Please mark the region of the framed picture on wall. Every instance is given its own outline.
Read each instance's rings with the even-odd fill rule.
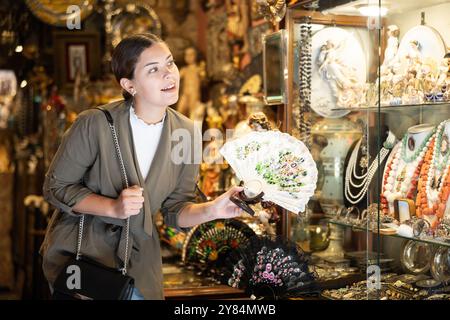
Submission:
[[[69,82],[73,82],[78,72],[83,76],[90,73],[88,53],[88,43],[80,43],[70,43],[66,44],[66,51],[67,59],[66,57],[67,68],[66,66],[67,72],[67,79]]]
[[[61,90],[66,91],[72,90],[77,74],[83,77],[96,78],[100,76],[101,72],[100,48],[99,46],[100,38],[98,33],[92,33],[73,31],[67,32],[56,32],[53,34],[54,46],[54,56],[55,64],[54,75],[58,86]]]

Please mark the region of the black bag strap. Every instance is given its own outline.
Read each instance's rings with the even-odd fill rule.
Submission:
[[[114,126],[114,122],[112,117],[109,111],[101,107],[97,107],[95,108],[103,112],[107,120],[110,125]]]
[[[118,159],[120,167],[122,179],[123,179],[123,187],[128,189],[129,185],[128,180],[120,148],[118,140],[118,136],[116,131],[115,128],[113,119],[109,111],[100,107],[95,108],[103,112],[108,122],[109,126],[111,130],[112,136],[114,142],[116,153],[116,155]]]
[[[103,112],[106,118],[111,131],[112,137],[114,142],[116,153],[119,163],[120,167],[123,186],[124,188],[128,188],[129,184],[123,159],[120,149],[117,133],[115,129],[114,122],[112,117],[109,111],[101,107],[97,107],[97,109]],[[126,241],[124,259],[124,264],[121,272],[125,275],[127,271],[129,244],[130,216],[126,220],[125,230],[126,234]],[[80,216],[79,228],[79,232],[77,242],[77,251],[76,258],[78,261],[81,257],[81,245],[83,234],[84,220],[85,216],[84,214]]]

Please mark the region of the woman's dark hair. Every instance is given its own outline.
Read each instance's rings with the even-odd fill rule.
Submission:
[[[127,37],[120,41],[120,42],[114,49],[111,62],[111,68],[116,80],[120,83],[121,78],[134,79],[134,73],[137,62],[142,52],[146,49],[150,47],[155,43],[165,43],[157,36],[150,33],[146,33],[144,34],[138,34]],[[131,99],[132,95],[123,89],[122,94],[125,100]]]

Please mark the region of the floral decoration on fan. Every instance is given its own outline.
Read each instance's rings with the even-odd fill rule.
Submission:
[[[309,270],[309,257],[304,253],[293,243],[261,237],[253,237],[249,245],[238,250],[232,253],[227,261],[226,266],[221,272],[222,281],[232,287],[245,290],[247,294],[257,297],[262,297],[275,299],[298,295],[299,294],[310,294],[315,293],[316,287],[316,275]]]
[[[186,236],[186,235],[187,234],[172,227],[169,227],[164,224],[165,225],[161,225],[158,229],[160,236],[161,241],[167,243],[170,247],[174,248],[176,252],[181,253]]]
[[[236,219],[220,219],[202,224],[195,227],[187,234],[183,247],[182,258],[183,263],[194,265],[198,267],[211,270],[219,267],[224,262],[225,258],[231,251],[248,244],[251,238],[255,236],[255,232],[245,223]]]
[[[306,146],[299,140],[285,133],[277,131],[266,131],[262,132],[251,132],[237,139],[228,142],[219,150],[233,169],[244,187],[243,191],[231,197],[232,201],[249,213],[253,215],[254,211],[249,205],[262,201],[271,202],[295,213],[303,212],[308,201],[315,191],[317,179],[317,168],[312,156]]]

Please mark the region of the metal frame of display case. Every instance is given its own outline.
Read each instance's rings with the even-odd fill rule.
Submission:
[[[367,21],[364,17],[350,16],[345,16],[325,15],[319,12],[302,10],[303,9],[296,9],[303,4],[296,4],[290,7],[289,7],[286,14],[287,43],[287,60],[288,72],[286,88],[287,89],[286,100],[286,113],[285,122],[286,132],[292,134],[293,125],[291,116],[293,111],[294,95],[294,87],[292,79],[294,79],[296,70],[294,70],[294,39],[292,35],[294,32],[294,26],[295,22],[305,18],[311,19],[311,23],[321,24],[335,26],[367,27]],[[285,219],[283,223],[283,235],[287,238],[290,230],[289,219]]]
[[[294,123],[292,118],[294,99],[294,80],[297,72],[294,68],[294,29],[295,22],[301,23],[303,18],[309,18],[311,22],[330,26],[340,26],[367,27],[367,17],[355,16],[340,16],[318,12],[306,11],[303,7],[305,1],[289,6],[286,16],[286,26],[288,37],[288,74],[286,110],[286,129],[288,133],[292,133]],[[405,121],[414,125],[430,121],[434,124],[443,120],[449,116],[444,114],[450,105],[450,102],[442,102],[407,105],[399,105],[385,106],[380,104],[380,92],[378,91],[378,101],[377,106],[357,108],[336,108],[332,111],[348,111],[352,113],[360,113],[367,116],[367,131],[370,124],[374,130],[380,132],[380,124],[389,121],[389,117],[407,117],[400,122]],[[367,237],[374,236],[380,242],[382,238],[391,239],[410,240],[420,243],[446,248],[450,248],[450,239],[423,237],[409,237],[396,234],[384,234],[380,227],[379,215],[377,224],[373,229],[367,225],[357,225],[336,219],[331,219],[329,223],[340,226],[348,230],[365,233]],[[376,55],[379,71],[386,44],[386,17],[380,21],[380,28],[371,32],[378,33],[378,42],[374,47],[377,51]],[[321,1],[320,10],[328,9],[350,1]],[[285,219],[283,227],[284,235],[289,238],[290,225],[289,219]],[[378,171],[378,184],[382,180],[383,172],[380,167]],[[377,138],[376,147],[379,152],[382,142]],[[379,256],[381,248],[379,242],[375,249]],[[378,194],[378,200],[373,198],[370,203],[380,203],[380,199]],[[403,130],[397,137],[404,134]],[[422,25],[424,15],[422,11]]]

